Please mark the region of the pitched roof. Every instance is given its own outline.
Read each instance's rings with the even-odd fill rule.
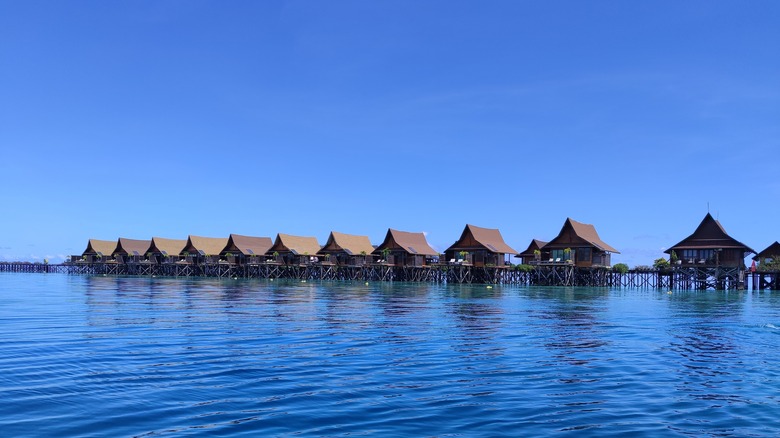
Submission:
[[[389,246],[394,242],[398,246],[410,254],[435,256],[440,254],[429,245],[425,237],[424,233],[414,233],[388,229],[384,242],[373,251],[374,254],[380,254],[382,249]]]
[[[720,222],[713,218],[708,212],[693,234],[692,234],[675,245],[667,249],[664,253],[669,253],[673,250],[690,249],[742,249],[747,252],[756,253],[752,249],[728,235],[720,223]]]
[[[517,255],[519,257],[528,257],[534,255],[534,250],[539,250],[549,242],[542,241],[537,239],[532,239],[532,240],[528,247],[522,252]]]
[[[220,238],[196,236],[190,235],[182,252],[188,252],[192,254],[201,252],[205,255],[213,255],[220,254],[226,245],[229,238]]]
[[[100,253],[102,255],[108,256],[112,255],[117,245],[117,241],[112,241],[93,239],[89,239],[87,247],[81,255],[96,254]]]
[[[506,254],[517,254],[517,251],[507,245],[503,239],[498,229],[493,229],[478,227],[473,225],[467,224],[459,240],[449,247],[446,251],[464,249],[470,249],[483,248],[493,253]]]
[[[155,253],[158,252],[170,256],[177,256],[182,252],[187,243],[187,240],[161,238],[159,237],[153,237],[147,252],[151,252]]]
[[[245,255],[263,255],[270,249],[273,244],[271,237],[258,237],[246,236],[234,234],[230,234],[226,245],[221,252],[237,251]]]
[[[119,238],[113,253],[115,254],[117,253],[131,255],[144,255],[147,251],[151,244],[151,240],[140,240],[124,238]]]
[[[331,232],[327,241],[323,248],[320,251],[320,253],[333,253],[344,252],[349,255],[358,255],[364,252],[367,254],[371,254],[374,250],[374,248],[370,241],[368,236],[353,235],[341,233],[333,231]]]
[[[757,261],[763,258],[772,257],[772,258],[776,257],[780,257],[780,243],[776,241],[775,242],[763,250],[752,258]]]
[[[290,252],[295,255],[314,255],[318,253],[321,248],[315,237],[309,237],[295,236],[278,233],[273,245],[266,253],[279,252]]]
[[[569,218],[567,218],[558,236],[545,245],[548,249],[556,247],[561,247],[567,245],[566,241],[573,238],[578,239],[602,251],[620,254],[620,252],[606,243],[602,241],[593,225],[581,223]]]

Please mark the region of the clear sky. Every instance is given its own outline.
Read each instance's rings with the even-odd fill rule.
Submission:
[[[323,244],[331,230],[367,236],[378,245],[389,228],[426,233],[430,244],[441,251],[456,241],[466,223],[500,230],[509,245],[523,251],[532,238],[548,240],[556,236],[567,217],[595,225],[603,240],[621,251],[612,263],[647,264],[693,231],[709,210],[733,237],[759,251],[780,237],[780,1],[282,1],[0,1],[0,260],[60,260],[65,254],[80,254],[90,239],[247,235],[274,237],[278,233],[316,237]]]

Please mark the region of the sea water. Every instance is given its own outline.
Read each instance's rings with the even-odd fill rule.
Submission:
[[[96,277],[56,274],[0,274],[0,430],[3,436],[442,436],[774,436],[780,434],[780,292],[682,291],[626,289],[343,282],[308,282],[226,279]]]

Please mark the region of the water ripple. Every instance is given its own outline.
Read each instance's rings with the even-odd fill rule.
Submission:
[[[780,431],[774,424],[780,410],[776,388],[780,387],[779,346],[780,297],[756,293],[638,291],[566,288],[515,288],[402,284],[294,283],[257,281],[5,275],[0,278],[0,385],[6,400],[0,408],[0,428],[6,436],[178,436],[185,435],[318,436],[351,435],[436,436],[516,436],[521,435],[776,436]]]

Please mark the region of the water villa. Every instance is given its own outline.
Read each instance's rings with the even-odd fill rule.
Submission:
[[[672,277],[671,284],[684,284],[697,289],[715,288],[720,289],[735,287],[739,284],[743,284],[745,271],[744,258],[755,251],[728,235],[720,223],[708,213],[691,235],[669,248],[664,252],[670,255],[670,263],[673,271],[668,274]]]
[[[464,229],[459,239],[444,252],[446,258],[452,263],[467,263],[477,267],[493,266],[498,267],[504,267],[511,263],[505,257],[516,255],[518,252],[506,244],[499,230],[495,229],[483,228],[467,224]]]
[[[760,252],[755,255],[752,260],[759,263],[759,267],[766,265],[770,263],[780,261],[780,243],[776,241],[775,242]]]
[[[225,247],[221,250],[219,254],[222,259],[229,264],[234,264],[240,266],[249,264],[256,265],[265,261],[265,256],[269,249],[273,246],[273,240],[269,237],[256,237],[234,234],[230,234]]]
[[[373,252],[375,248],[371,244],[368,236],[351,235],[332,231],[330,234],[326,243],[317,254],[324,257],[324,263],[339,266],[364,266],[372,264],[374,260]]]
[[[123,238],[119,238],[112,254],[112,257],[119,263],[141,263],[151,244],[151,240],[142,240]]]
[[[593,225],[581,223],[569,218],[567,218],[561,230],[557,236],[542,248],[550,253],[551,259],[548,263],[559,263],[572,264],[577,267],[611,267],[611,253],[619,254],[619,251],[602,241]]]
[[[549,250],[542,249],[549,242],[533,239],[527,248],[523,251],[515,256],[516,257],[521,259],[521,264],[530,265],[541,262],[543,260],[548,260],[550,256]]]
[[[73,261],[85,263],[94,263],[103,261],[106,258],[111,256],[117,245],[117,241],[112,241],[93,239],[89,239],[86,249],[83,252],[80,257],[76,256],[72,257]]]

